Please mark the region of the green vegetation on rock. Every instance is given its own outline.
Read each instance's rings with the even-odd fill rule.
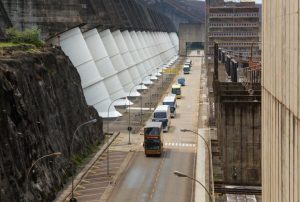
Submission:
[[[41,30],[36,27],[32,27],[31,29],[26,29],[23,31],[19,31],[14,28],[10,28],[6,29],[6,33],[9,43],[6,44],[9,45],[13,46],[13,44],[17,44],[15,45],[22,44],[32,44],[36,46],[37,47],[39,47],[43,45],[43,42],[40,37],[41,35]],[[4,44],[1,45],[5,45],[5,42]]]

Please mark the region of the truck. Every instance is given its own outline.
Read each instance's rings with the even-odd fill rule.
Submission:
[[[170,106],[171,118],[174,118],[176,115],[176,110],[177,106],[176,99],[176,95],[174,94],[173,94],[166,96],[163,100],[163,105],[167,105]]]
[[[170,127],[171,122],[170,107],[167,105],[158,105],[153,114],[152,122],[162,122],[162,127],[164,132],[168,132],[168,131]]]

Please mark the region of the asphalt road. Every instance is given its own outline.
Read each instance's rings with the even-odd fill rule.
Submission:
[[[119,202],[147,202],[151,201],[158,202],[183,202],[194,201],[194,182],[186,178],[179,178],[173,174],[174,169],[191,176],[195,176],[195,170],[196,144],[197,137],[193,134],[188,132],[184,133],[179,131],[182,128],[191,129],[197,131],[199,100],[201,67],[203,58],[191,57],[193,63],[191,73],[185,76],[187,85],[182,88],[182,99],[177,100],[179,106],[177,109],[177,115],[171,122],[171,130],[164,134],[164,152],[162,157],[145,157],[142,144],[135,153],[131,162],[128,168],[121,176],[110,195],[108,201]]]

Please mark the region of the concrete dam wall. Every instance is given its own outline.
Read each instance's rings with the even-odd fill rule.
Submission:
[[[79,25],[85,24],[85,29],[89,29],[97,26],[103,30],[109,28],[130,28],[136,30],[155,30],[173,32],[175,28],[171,20],[162,14],[145,6],[138,0],[66,0],[62,1],[50,0],[43,1],[37,0],[0,0],[0,35],[3,35],[5,28],[13,26],[19,30],[22,30],[36,26],[42,30],[42,38],[46,39],[58,33],[62,32]]]

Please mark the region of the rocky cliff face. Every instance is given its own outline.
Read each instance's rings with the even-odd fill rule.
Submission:
[[[27,184],[28,188],[27,196],[31,199],[28,201],[52,201],[56,193],[64,184],[68,175],[70,175],[70,166],[69,161],[71,140],[76,127],[80,124],[94,118],[98,119],[97,123],[84,126],[80,129],[74,145],[74,154],[80,154],[85,153],[92,144],[103,139],[102,126],[102,119],[98,115],[94,108],[87,106],[80,84],[80,78],[76,70],[68,59],[61,50],[53,48],[46,48],[38,53],[13,52],[6,56],[0,56],[0,201],[4,202],[23,201]],[[29,181],[26,184],[26,174],[33,162],[42,156],[54,152],[61,152],[62,156],[58,158],[47,158],[38,162],[29,176]]]

